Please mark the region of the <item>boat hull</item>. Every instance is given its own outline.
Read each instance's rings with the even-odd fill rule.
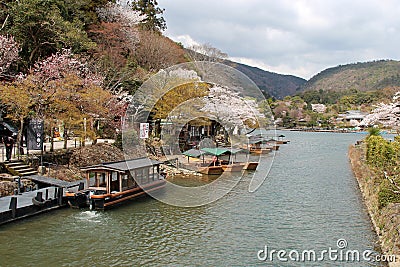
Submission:
[[[245,170],[256,170],[258,166],[258,162],[246,162],[243,168]]]
[[[231,164],[227,165],[222,165],[222,168],[224,172],[238,172],[242,171],[244,166],[240,164]]]
[[[72,194],[71,193],[67,194],[68,204],[73,208],[84,208],[88,207],[92,210],[105,210],[124,203],[127,201],[137,198],[145,196],[150,192],[158,191],[164,188],[166,184],[166,180],[161,180],[146,184],[141,187],[137,187],[124,191],[111,194],[105,194],[94,192],[94,194],[90,194],[91,190],[88,189]]]
[[[209,166],[207,167],[200,167],[198,168],[198,172],[203,174],[210,175],[218,175],[222,174],[224,170],[223,170],[222,166]]]
[[[273,148],[272,147],[270,148],[264,148],[252,149],[249,151],[253,154],[267,154],[271,152]]]
[[[68,203],[71,208],[75,208],[80,209],[78,208],[83,208],[87,207],[89,203],[88,201],[88,197],[89,191],[88,192],[82,191],[75,193],[66,192],[66,195]]]

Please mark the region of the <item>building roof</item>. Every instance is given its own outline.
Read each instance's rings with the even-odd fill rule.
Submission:
[[[96,165],[89,166],[81,168],[82,171],[101,170],[106,170],[124,172],[130,170],[148,167],[156,165],[160,165],[162,162],[156,160],[152,160],[146,157],[142,157],[144,158],[131,159],[129,160],[113,162],[103,163]]]

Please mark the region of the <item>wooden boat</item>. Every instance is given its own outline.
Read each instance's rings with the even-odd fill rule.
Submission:
[[[214,166],[212,165],[208,165],[204,166],[199,166],[197,170],[197,172],[208,175],[218,175],[222,174],[224,170],[223,169],[221,165]]]
[[[225,164],[221,165],[222,168],[225,173],[225,171],[228,172],[239,172],[243,170],[244,165],[239,163],[232,163],[230,164]]]
[[[290,141],[287,140],[284,140],[285,136],[282,134],[278,136],[278,140],[276,140],[276,144],[286,144]]]
[[[248,162],[244,163],[243,169],[246,170],[256,170],[256,169],[258,166],[258,162]]]
[[[259,147],[251,147],[250,149],[250,153],[257,154],[267,154],[271,152],[273,148],[272,145],[271,147],[267,147],[263,148]]]
[[[276,151],[280,149],[279,148],[280,146],[275,144],[273,145],[271,145],[271,149]]]
[[[165,187],[166,183],[164,176],[160,174],[159,166],[161,162],[144,158],[130,160],[106,163],[82,168],[81,170],[86,173],[86,187],[76,192],[65,192],[69,205],[74,208],[81,208],[88,207],[93,210],[104,210],[132,199],[147,195],[147,193],[160,190]]]

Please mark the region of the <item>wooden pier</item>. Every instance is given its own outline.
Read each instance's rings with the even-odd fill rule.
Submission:
[[[0,225],[18,220],[67,206],[67,203],[65,195],[65,189],[71,190],[72,187],[82,186],[83,181],[70,182],[58,180],[53,178],[37,175],[32,175],[23,177],[26,179],[30,179],[37,184],[38,184],[40,189],[22,193],[11,196],[0,197]]]
[[[63,188],[59,187],[49,187],[46,188],[29,192],[25,192],[17,195],[2,197],[0,199],[0,225],[11,222],[31,216],[33,216],[45,212],[67,206],[64,195]],[[38,200],[34,203],[33,199]]]

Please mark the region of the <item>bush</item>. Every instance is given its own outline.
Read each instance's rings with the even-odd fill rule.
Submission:
[[[400,194],[398,194],[394,193],[392,186],[389,182],[390,181],[383,181],[381,185],[380,191],[379,191],[378,195],[378,199],[379,207],[380,209],[386,206],[391,203],[399,203],[400,201]]]

